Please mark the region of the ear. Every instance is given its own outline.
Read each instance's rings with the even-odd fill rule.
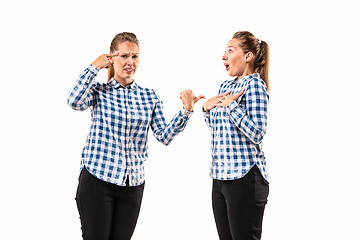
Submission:
[[[252,52],[248,52],[247,54],[246,52],[245,58],[245,62],[249,62],[254,58],[254,54]]]

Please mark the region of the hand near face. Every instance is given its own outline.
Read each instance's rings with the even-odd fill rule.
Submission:
[[[100,70],[104,68],[106,69],[109,68],[112,62],[112,58],[115,57],[116,57],[120,54],[118,53],[114,53],[116,54],[103,54],[98,57],[92,64],[93,65]]]
[[[202,95],[195,97],[195,96],[191,90],[187,89],[187,90],[181,92],[180,94],[180,98],[182,101],[184,106],[188,111],[192,112],[194,108],[195,103],[201,99],[205,99],[206,98]]]
[[[244,93],[245,89],[244,89],[239,93],[234,95],[229,92],[222,94],[220,94],[206,101],[203,106],[203,110],[206,112],[214,108],[215,107],[222,107],[226,108],[231,102],[238,100],[239,97]]]

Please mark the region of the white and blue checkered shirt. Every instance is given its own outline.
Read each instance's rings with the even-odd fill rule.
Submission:
[[[241,178],[256,164],[259,168],[264,178],[269,181],[266,165],[265,156],[262,150],[262,141],[266,131],[267,123],[267,111],[269,96],[266,85],[260,78],[259,74],[256,73],[242,78],[223,82],[220,87],[219,94],[230,92],[234,94],[240,93],[243,88],[246,91],[240,96],[238,100],[231,103],[226,107],[216,107],[204,113],[205,121],[211,132],[212,138],[211,145],[212,159],[211,172],[210,176],[215,179],[222,180],[232,180]]]
[[[90,132],[87,138],[85,146],[82,152],[81,166],[80,171],[85,166],[94,176],[104,181],[112,183],[124,187],[128,176],[130,186],[135,186],[143,184],[145,180],[144,169],[144,162],[148,157],[148,136],[149,128],[152,128],[155,138],[160,142],[166,145],[170,143],[177,134],[184,130],[188,120],[192,114],[184,108],[176,114],[169,124],[166,124],[163,112],[163,104],[155,90],[143,88],[137,85],[135,81],[126,88],[112,78],[108,83],[93,82],[99,70],[91,64],[79,77],[73,89],[68,96],[68,105],[73,109],[82,111],[88,108],[91,108],[91,116],[92,120]]]

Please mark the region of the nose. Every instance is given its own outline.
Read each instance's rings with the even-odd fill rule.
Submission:
[[[227,60],[227,54],[226,53],[222,56],[222,60],[225,61]]]
[[[134,63],[134,61],[132,57],[129,57],[127,60],[127,65],[131,65],[131,67]]]

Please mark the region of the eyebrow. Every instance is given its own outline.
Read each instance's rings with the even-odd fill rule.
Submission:
[[[139,53],[140,52],[134,53],[122,52],[118,52],[122,54],[127,54],[128,55],[129,54],[138,55]]]
[[[228,46],[224,48],[226,49],[225,50],[232,48],[235,49],[235,47],[233,46]]]

